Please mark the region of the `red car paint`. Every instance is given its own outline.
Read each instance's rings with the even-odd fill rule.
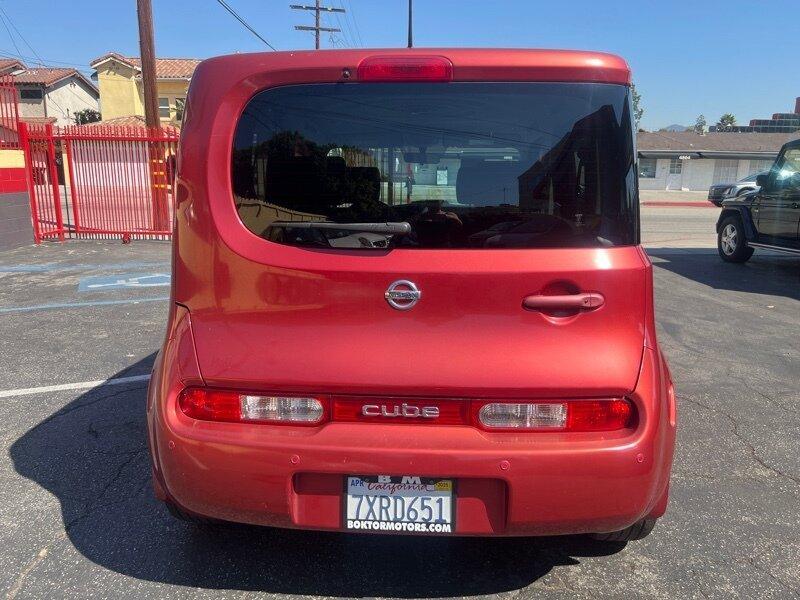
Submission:
[[[381,474],[456,478],[456,534],[539,535],[614,531],[665,512],[675,435],[675,406],[669,370],[655,338],[651,264],[641,247],[418,250],[324,251],[267,242],[244,228],[232,201],[230,168],[232,140],[239,116],[255,92],[283,85],[342,81],[356,75],[359,63],[370,56],[445,56],[452,64],[452,81],[532,81],[630,84],[630,70],[620,58],[598,53],[517,50],[407,49],[248,54],[216,58],[201,63],[193,77],[182,135],[176,185],[176,228],[173,245],[173,280],[167,337],[155,365],[148,397],[148,420],[156,495],[195,515],[253,524],[312,529],[341,529],[343,476]],[[634,426],[618,431],[570,433],[489,431],[467,424],[447,425],[328,421],[314,427],[202,421],[187,417],[176,405],[182,389],[197,386],[274,394],[439,401],[512,401],[626,397],[638,415]],[[522,308],[530,295],[599,294],[603,305],[576,315]],[[426,296],[412,311],[393,311],[382,299],[389,282],[412,277]],[[389,344],[393,352],[376,351]]]

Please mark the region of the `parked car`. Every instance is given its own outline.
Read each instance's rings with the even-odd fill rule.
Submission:
[[[800,139],[784,145],[771,170],[758,176],[757,181],[758,190],[725,201],[716,226],[719,256],[727,262],[746,262],[752,255],[755,248],[764,248],[796,254],[800,254]]]
[[[727,183],[712,185],[709,189],[708,200],[717,206],[721,206],[725,199],[736,197],[754,191],[758,189],[757,180],[758,176],[767,174],[769,172],[764,172],[751,174],[734,183]]]
[[[155,493],[178,518],[195,522],[228,521],[279,527],[363,532],[509,536],[589,533],[599,539],[621,541],[644,537],[666,510],[676,427],[675,398],[668,365],[655,336],[652,265],[639,243],[638,198],[626,175],[634,163],[630,71],[624,60],[609,54],[544,50],[404,49],[243,54],[204,60],[192,77],[177,169],[172,289],[167,333],[148,389],[147,416]],[[397,193],[389,173],[415,171],[414,196]],[[505,222],[522,230],[505,241]],[[438,184],[435,174],[445,169],[453,175]],[[376,249],[373,235],[386,236]]]

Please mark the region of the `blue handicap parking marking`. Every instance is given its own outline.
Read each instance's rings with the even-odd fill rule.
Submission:
[[[110,290],[164,287],[168,287],[171,281],[170,274],[166,273],[149,273],[147,274],[124,274],[108,276],[94,276],[83,278],[79,281],[78,291],[83,292],[103,291]]]

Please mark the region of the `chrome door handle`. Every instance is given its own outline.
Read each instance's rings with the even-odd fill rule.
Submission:
[[[585,292],[581,293],[568,295],[532,295],[524,298],[522,304],[524,309],[531,310],[545,311],[560,310],[582,310],[586,311],[596,309],[602,306],[605,302],[603,295],[597,292]]]

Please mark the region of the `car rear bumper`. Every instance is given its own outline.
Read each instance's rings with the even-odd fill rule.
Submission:
[[[674,402],[665,364],[657,351],[646,350],[638,387],[630,396],[640,414],[636,430],[612,433],[530,434],[489,433],[465,426],[329,423],[318,428],[206,422],[190,419],[177,408],[177,395],[185,383],[179,358],[167,350],[158,362],[148,397],[148,421],[157,495],[196,515],[231,521],[280,527],[335,530],[342,528],[342,498],[345,475],[404,475],[456,478],[455,533],[462,535],[548,535],[619,530],[646,516],[657,517],[664,513],[675,434]]]

